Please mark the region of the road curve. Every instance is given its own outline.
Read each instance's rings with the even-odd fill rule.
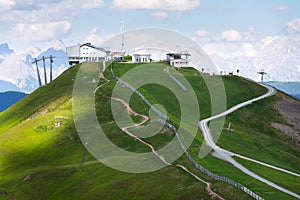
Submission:
[[[276,94],[276,90],[272,87],[263,84],[259,84],[262,86],[268,89],[268,92],[261,96],[247,101],[232,107],[224,112],[203,120],[201,120],[198,124],[199,128],[202,130],[206,144],[211,147],[214,151],[214,155],[232,164],[243,172],[250,176],[279,190],[283,192],[299,199],[300,199],[300,195],[284,188],[258,175],[249,170],[237,162],[232,158],[232,156],[236,156],[252,161],[254,161],[259,164],[262,164],[262,162],[242,156],[221,148],[214,142],[212,135],[208,126],[208,122],[218,118],[223,117],[239,109],[255,102],[274,95]],[[288,170],[273,166],[271,168],[279,170],[280,169],[280,171],[287,172]],[[271,165],[264,163],[264,165],[270,167]],[[291,172],[288,174],[293,174],[291,175],[297,174],[292,172]],[[299,177],[299,174],[296,175]]]

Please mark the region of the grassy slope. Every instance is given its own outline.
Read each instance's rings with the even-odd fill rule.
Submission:
[[[72,91],[73,81],[79,66],[70,69],[46,87],[42,87],[7,111],[0,114],[0,189],[10,192],[8,196],[0,196],[0,198],[25,199],[34,199],[38,197],[44,199],[142,199],[146,197],[150,199],[196,199],[201,197],[205,199],[210,198],[204,189],[204,185],[194,179],[179,169],[172,167],[167,167],[156,172],[144,174],[129,174],[116,171],[105,166],[100,163],[92,163],[85,165],[75,165],[95,160],[83,149],[73,124],[71,110],[72,104],[70,100]],[[115,82],[113,81],[96,94],[96,106],[100,123],[104,126],[109,138],[120,147],[134,152],[146,152],[150,150],[121,132],[114,123],[110,123],[113,119],[110,112],[110,101],[100,95],[103,94],[110,95]],[[225,175],[240,182],[250,188],[271,199],[285,199],[289,197],[266,186],[243,174],[229,165],[215,158],[209,156],[199,162],[220,175]],[[227,91],[228,107],[264,93],[264,89],[254,84],[237,77],[225,77],[224,81]],[[201,117],[209,116],[210,108],[207,104],[209,100],[208,92],[202,79],[194,70],[184,69],[180,71],[184,73],[195,89],[200,103]],[[184,155],[177,162],[184,164],[204,179],[212,182],[215,190],[221,193],[223,197],[230,199],[247,199],[248,195],[223,183],[216,182],[205,176],[192,167]],[[169,131],[165,136],[159,135],[146,140],[158,148],[165,145],[174,135]],[[141,88],[142,93],[156,103],[164,103],[163,99],[153,92],[153,86],[149,85]],[[199,133],[189,151],[196,157],[203,139]],[[132,97],[130,104],[139,111],[147,113],[145,105],[138,98]],[[133,65],[115,64],[116,73],[120,75],[130,69]],[[227,138],[228,134],[224,133],[221,138],[220,143],[224,145],[228,144],[230,148],[237,146],[236,143],[230,145],[231,138]],[[282,146],[284,153],[294,148],[286,141]],[[177,113],[176,102],[168,108],[173,111],[175,117]],[[295,149],[291,154],[297,158],[299,149]],[[275,160],[283,164],[286,160],[280,157]],[[30,175],[31,180],[27,181],[22,180],[26,175]],[[59,127],[53,126],[58,120],[63,124]],[[281,134],[275,134],[275,140],[281,140]],[[57,119],[56,116],[66,116],[68,119]],[[295,168],[298,162],[290,164],[290,168]],[[240,118],[238,117],[227,119],[232,122]],[[272,153],[269,159],[266,153],[265,155],[270,161],[274,160]],[[264,132],[255,137],[264,137]],[[106,76],[111,79],[111,75],[107,71]],[[274,147],[270,146],[268,151],[272,152]],[[257,105],[262,107],[267,105]],[[25,120],[32,116],[30,120]]]

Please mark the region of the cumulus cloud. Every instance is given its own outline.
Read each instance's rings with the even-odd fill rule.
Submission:
[[[279,6],[275,7],[275,10],[281,11],[285,11],[290,9],[288,8],[290,7],[286,6],[282,5],[284,6]]]
[[[167,12],[163,12],[162,11],[158,12],[152,13],[152,16],[155,18],[161,18],[159,19],[167,18],[168,17],[168,13]]]
[[[52,1],[46,0],[34,0],[30,1],[20,0],[15,0],[16,2],[14,9],[11,10],[10,13],[6,13],[2,14],[0,19],[5,22],[20,23],[29,23],[27,22],[36,23],[46,22],[50,21],[71,20],[77,15],[79,9],[92,9],[101,7],[105,4],[103,0],[79,0],[75,1],[69,0],[56,0]]]
[[[244,40],[249,41],[254,41],[256,38],[257,34],[254,28],[253,27],[249,27],[247,31],[243,33]]]
[[[300,18],[296,18],[298,19],[295,19],[286,23],[286,31],[291,34],[299,34],[300,32]]]
[[[86,42],[90,42],[96,46],[98,46],[102,44],[102,43],[106,40],[111,38],[116,35],[114,34],[107,34],[103,36],[102,34],[101,36],[101,32],[99,27],[94,27],[89,33],[86,37],[82,43]]]
[[[257,51],[254,46],[253,44],[249,43],[244,43],[243,45],[242,43],[243,54],[244,56],[249,57],[256,57],[258,55]]]
[[[10,10],[15,4],[15,2],[11,0],[0,0],[0,13],[4,11]]]
[[[104,1],[102,0],[85,0],[84,2],[83,0],[82,8],[89,9],[99,8],[104,6]]]
[[[145,4],[145,1],[137,0],[113,0],[112,5],[112,7],[117,9],[124,10],[145,9],[167,10],[185,11],[194,9],[200,6],[201,4],[199,0],[155,0],[147,1]]]
[[[53,0],[52,1],[46,0],[13,0],[0,0],[0,9],[1,11],[6,4],[8,6],[5,7],[12,6],[9,12],[0,13],[0,20],[8,23],[12,24],[13,29],[6,32],[11,32],[15,38],[12,40],[23,39],[26,41],[33,41],[38,42],[56,38],[63,37],[70,32],[71,26],[71,21],[78,15],[78,10],[83,9],[91,9],[98,8],[104,6],[104,0]]]
[[[224,41],[233,42],[238,42],[242,40],[243,39],[241,35],[237,30],[231,29],[232,30],[227,30],[223,32],[222,33],[222,38]]]
[[[210,36],[211,34],[209,31],[201,29],[200,29],[195,32],[196,36],[202,38]]]
[[[38,23],[34,24],[24,23],[20,23],[18,24],[13,28],[12,35],[16,39],[21,39],[27,42],[36,41],[34,42],[39,41],[38,42],[50,40],[58,38],[63,37],[71,30],[71,25],[69,22],[65,21],[57,21],[59,22]]]

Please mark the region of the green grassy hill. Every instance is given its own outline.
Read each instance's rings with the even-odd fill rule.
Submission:
[[[74,125],[72,113],[72,93],[74,81],[81,65],[77,65],[68,70],[55,80],[46,86],[40,88],[4,112],[0,114],[0,199],[127,199],[212,199],[205,189],[206,185],[200,182],[180,168],[169,166],[155,172],[140,174],[133,174],[121,172],[110,168],[95,160],[82,145]],[[232,130],[224,130],[218,143],[222,147],[259,160],[300,173],[300,148],[290,138],[271,126],[271,122],[279,122],[289,125],[286,121],[272,106],[275,102],[287,97],[280,93],[275,96],[260,102],[255,103],[228,116],[225,124],[232,123]],[[208,169],[219,175],[226,176],[244,185],[266,199],[293,199],[293,198],[262,183],[244,174],[229,164],[210,155],[201,160],[197,157],[203,138],[199,130],[197,136],[188,150],[199,163]],[[151,152],[149,148],[123,133],[114,122],[110,108],[111,100],[103,96],[110,96],[116,82],[108,69],[104,74],[111,82],[97,91],[96,96],[96,109],[98,120],[110,140],[121,148],[134,152]],[[239,77],[222,77],[226,90],[228,107],[258,96],[266,92],[265,88]],[[166,109],[172,115],[171,119],[176,126],[180,121],[180,111],[178,107],[178,103],[170,91],[157,85],[149,84],[138,90],[153,103],[164,105]],[[179,70],[189,81],[196,93],[198,100],[202,119],[210,116],[211,109],[209,92],[201,75],[195,70],[188,68]],[[205,181],[210,182],[214,191],[226,199],[251,199],[247,194],[227,184],[213,180],[196,169],[184,155],[175,162],[185,166]],[[257,173],[295,192],[300,193],[300,179],[246,162],[242,160],[237,160]],[[167,144],[174,136],[173,132],[167,129],[165,134],[159,134],[145,140],[157,149]],[[130,101],[131,107],[139,113],[148,114],[148,107],[134,94]],[[119,76],[139,64],[114,63],[115,74]],[[212,83],[218,77],[207,77]]]

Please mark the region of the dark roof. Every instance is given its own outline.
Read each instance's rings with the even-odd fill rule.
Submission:
[[[186,55],[191,56],[189,53],[168,53],[165,55]]]
[[[80,46],[80,47],[85,46],[86,46],[93,48],[97,48],[95,46],[90,43],[85,43],[81,45]]]
[[[109,53],[110,51],[100,47],[97,47],[93,45],[90,43],[85,43],[79,46],[81,47],[86,46],[96,49]]]

